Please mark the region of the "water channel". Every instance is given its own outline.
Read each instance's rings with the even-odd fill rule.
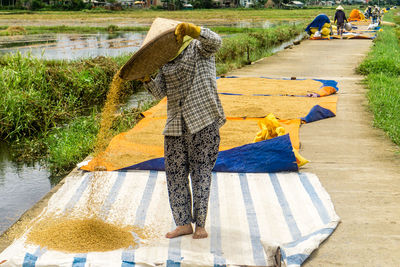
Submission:
[[[30,208],[46,194],[51,189],[52,185],[50,179],[50,172],[43,167],[37,162],[30,164],[20,164],[12,161],[10,150],[10,146],[4,143],[0,143],[0,234],[13,224],[24,212]]]
[[[11,38],[0,38],[0,54],[21,52],[22,55],[29,54],[35,57],[40,57],[46,59],[58,59],[67,60],[101,56],[117,56],[123,54],[135,52],[140,46],[145,37],[145,32],[137,32],[135,33],[121,33],[109,34],[105,33],[89,34],[51,34],[19,37],[15,36]],[[0,142],[0,235],[16,221],[27,210],[31,207],[39,200],[54,186],[48,170],[39,163],[25,164],[17,163],[12,161],[11,156],[10,145]],[[147,92],[138,92],[136,95],[132,96],[126,105],[135,106],[151,99]],[[260,25],[248,22],[240,22],[235,25],[230,24],[218,26],[251,27],[262,27],[267,28],[274,25],[269,22],[262,22]],[[282,50],[294,41],[302,38],[302,35],[294,40],[288,42],[273,50],[275,52]]]

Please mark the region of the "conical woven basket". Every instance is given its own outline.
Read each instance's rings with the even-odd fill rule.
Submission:
[[[177,42],[174,32],[175,32],[175,27],[181,22],[160,18],[154,19],[154,21],[141,47],[126,63],[120,70],[120,77],[126,80],[133,80],[142,78],[153,73],[173,58],[178,52],[183,42]]]

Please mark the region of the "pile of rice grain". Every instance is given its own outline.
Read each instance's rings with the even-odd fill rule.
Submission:
[[[138,244],[133,237],[132,232],[141,238],[145,239],[149,237],[149,231],[144,228],[132,227],[109,224],[98,218],[91,218],[87,219],[60,217],[51,217],[39,221],[28,234],[26,242],[46,247],[51,250],[53,250],[76,253],[97,252],[108,251],[123,248],[134,247]]]

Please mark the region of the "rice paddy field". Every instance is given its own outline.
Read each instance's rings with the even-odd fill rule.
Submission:
[[[83,11],[37,11],[33,12],[25,11],[6,11],[0,12],[0,25],[73,25],[77,26],[94,25],[105,25],[110,24],[130,26],[134,26],[138,24],[147,24],[157,17],[162,17],[172,19],[204,23],[221,22],[229,23],[243,20],[248,21],[283,20],[291,21],[292,20],[310,20],[320,13],[324,13],[329,16],[333,16],[335,12],[335,7],[329,7],[325,8],[316,8],[291,10],[277,9],[217,9],[176,11],[148,10],[107,11],[102,12],[89,10]],[[346,6],[347,13],[354,8],[351,6]]]

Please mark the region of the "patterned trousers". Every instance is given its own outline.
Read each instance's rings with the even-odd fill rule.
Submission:
[[[169,200],[174,220],[177,226],[185,225],[194,222],[197,226],[204,227],[206,219],[207,213],[212,171],[217,158],[220,140],[219,128],[216,122],[193,134],[189,133],[183,122],[183,132],[181,136],[165,136],[164,144],[165,148],[165,166],[167,181]],[[192,211],[192,199],[188,176],[190,173],[193,197],[193,214]]]

